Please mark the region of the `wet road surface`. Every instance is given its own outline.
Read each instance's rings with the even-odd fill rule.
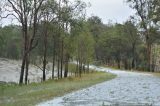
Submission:
[[[129,72],[117,70],[113,70],[108,68],[100,68],[93,66],[91,66],[92,69],[96,69],[96,70],[109,72],[117,75],[117,78],[113,79],[114,80],[104,82],[85,89],[68,94],[62,97],[59,97],[52,100],[41,103],[37,106],[160,106],[160,78],[158,78],[152,75],[148,74],[139,73],[133,72]]]

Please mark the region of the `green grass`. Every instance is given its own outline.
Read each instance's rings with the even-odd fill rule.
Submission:
[[[113,69],[113,71],[116,70],[120,70],[130,72],[134,72],[141,73],[154,75],[156,77],[160,78],[160,72],[159,71],[157,72],[149,72],[142,70],[129,70],[119,69],[116,67],[111,67],[104,65],[101,66],[104,67]]]
[[[119,66],[108,66],[104,64],[99,66],[102,66],[100,67],[110,68],[114,70],[121,70],[117,67]]]
[[[160,73],[156,72],[158,73],[153,73],[153,75],[160,78]]]
[[[80,78],[70,77],[68,78],[55,81],[51,80],[43,83],[35,84],[34,83],[26,86],[25,85],[21,86],[15,85],[0,85],[0,106],[33,106],[38,103],[48,100],[55,98],[53,97],[61,96],[67,93],[81,89],[107,80],[110,80],[116,77],[117,76],[108,73],[100,72],[91,72],[93,73],[82,75],[82,77]]]

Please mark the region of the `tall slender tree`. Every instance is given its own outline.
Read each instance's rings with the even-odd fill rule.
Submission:
[[[151,63],[151,52],[152,44],[151,40],[150,40],[152,36],[151,37],[150,31],[150,27],[151,29],[154,25],[152,24],[153,22],[152,12],[154,11],[153,5],[154,7],[153,2],[155,0],[127,0],[128,3],[130,3],[130,7],[136,10],[138,18],[140,19],[140,27],[143,32],[143,34],[145,38],[146,45],[147,55],[147,70],[150,71],[151,71],[152,68]]]

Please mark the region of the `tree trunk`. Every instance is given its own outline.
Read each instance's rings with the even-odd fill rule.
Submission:
[[[67,78],[68,76],[68,69],[69,61],[68,63],[69,59],[68,54],[66,54],[66,55],[65,68],[64,77]]]
[[[82,70],[82,61],[80,59],[79,66],[79,75],[81,78]]]
[[[29,64],[29,54],[27,54],[26,59],[26,64],[25,77],[25,83],[27,86],[28,82],[28,76]]]
[[[124,61],[124,67],[126,71],[128,68],[128,63],[126,58]]]
[[[43,81],[47,80],[46,79],[46,71],[45,73],[46,69],[46,59],[45,58],[47,57],[44,57],[43,64]]]
[[[83,70],[85,74],[86,71],[85,66],[85,62],[83,65]]]
[[[28,82],[28,78],[29,64],[29,57],[30,59],[29,55],[30,53],[29,40],[28,35],[26,38],[26,68],[25,72],[26,70],[25,75],[25,82],[26,86]],[[26,27],[27,27],[27,26],[26,25]],[[26,33],[27,33],[27,32],[26,31]]]
[[[132,62],[132,69],[135,69],[135,59],[133,57]]]
[[[45,32],[44,39],[44,49],[43,62],[43,81],[47,80],[46,79],[46,71],[47,59],[46,60],[47,54],[47,32]]]
[[[152,69],[151,64],[151,45],[148,41],[147,44],[147,70],[150,71],[151,71],[151,67]]]
[[[28,40],[27,42],[28,38],[27,29],[27,25],[25,25],[26,23],[21,26],[23,26],[22,30],[24,39],[24,46],[23,57],[22,61],[21,70],[20,76],[19,83],[21,86],[23,84],[23,80],[25,68],[27,56],[27,50],[28,42],[27,44]]]
[[[132,69],[135,69],[135,44],[133,44],[132,47],[132,54],[133,52],[132,56],[133,54],[132,63]]]
[[[46,79],[46,63],[47,65],[46,58],[46,49],[44,53],[43,64],[43,81],[47,80]]]
[[[120,59],[117,58],[117,65],[119,69],[121,68],[120,65]]]
[[[61,78],[63,77],[62,73],[63,75],[63,47],[64,43],[63,45],[63,40],[62,38],[61,47]]]
[[[58,75],[58,80],[60,77],[60,57],[58,52],[58,57],[57,55],[58,61],[57,67]]]
[[[67,78],[68,76],[68,60],[65,64],[65,68],[64,77]]]
[[[76,65],[76,70],[75,74],[76,78],[78,76],[79,68],[79,62],[77,58],[77,62],[76,60],[77,64]]]
[[[54,75],[55,65],[55,54],[56,42],[55,38],[54,37],[54,41],[53,54],[53,58],[52,63],[53,61],[52,66],[52,79],[54,79]]]
[[[89,61],[87,64],[87,71],[89,74]]]
[[[24,71],[25,67],[26,59],[25,53],[22,60],[21,70],[19,83],[21,86],[23,83]]]

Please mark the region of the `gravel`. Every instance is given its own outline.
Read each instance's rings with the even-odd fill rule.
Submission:
[[[97,67],[92,65],[90,68],[95,69],[101,71],[109,72],[117,75],[117,78],[113,79],[114,80],[104,82],[93,86],[91,87],[80,90],[66,95],[62,97],[55,98],[52,100],[38,104],[38,106],[160,106],[160,91],[159,93],[160,87],[160,78],[154,76],[150,74],[146,74],[133,72],[128,72],[119,70],[115,70],[107,68]]]

